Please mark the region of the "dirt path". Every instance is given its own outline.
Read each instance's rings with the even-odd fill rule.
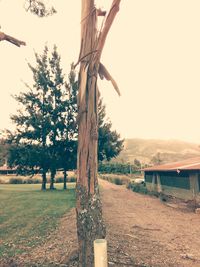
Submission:
[[[199,235],[200,227],[200,215],[175,209],[166,205],[156,198],[150,196],[137,194],[130,191],[121,186],[117,186],[101,180],[100,184],[102,188],[102,195],[104,215],[107,227],[108,252],[109,258],[109,266],[118,266],[122,267],[126,266],[181,267],[200,267],[200,239]],[[18,258],[9,263],[11,265],[0,265],[1,266],[44,266],[59,266],[63,267],[72,266],[77,266],[77,248],[75,216],[75,210],[72,210],[67,216],[62,219],[59,228],[41,247],[34,249],[31,253],[22,255]]]
[[[99,182],[103,188],[103,202],[104,214],[108,229],[108,239],[110,243],[110,254],[112,262],[112,257],[117,258],[116,262],[123,262],[125,254],[127,257],[127,263],[131,260],[139,265],[150,266],[182,267],[187,266],[196,267],[200,266],[200,239],[199,235],[200,227],[200,216],[191,212],[186,212],[169,207],[156,198],[150,196],[134,193],[122,187],[104,181]],[[113,266],[123,266],[123,264],[116,264]],[[119,247],[118,251],[116,246],[117,242]]]

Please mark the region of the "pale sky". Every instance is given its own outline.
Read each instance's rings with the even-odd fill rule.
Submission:
[[[117,130],[123,138],[132,138],[136,137],[143,138],[178,139],[200,143],[200,14],[200,0],[194,0],[133,0],[122,0],[120,10],[109,34],[101,60],[118,83],[122,96],[118,97],[109,82],[99,82],[99,86],[107,108],[107,113],[113,124],[113,129]],[[16,112],[17,106],[16,102],[11,98],[11,94],[17,94],[25,88],[21,80],[27,82],[31,85],[31,72],[27,66],[27,61],[34,63],[34,50],[40,53],[46,43],[51,49],[54,43],[58,46],[58,50],[62,57],[63,69],[67,72],[72,61],[76,62],[79,54],[80,36],[80,0],[48,0],[48,4],[53,3],[58,13],[51,17],[42,19],[25,12],[23,8],[23,0],[0,0],[0,20],[1,30],[27,42],[27,47],[18,48],[6,42],[0,42],[0,69],[1,79],[0,102],[0,129],[11,127],[10,114]],[[98,0],[97,6],[108,8],[112,0]]]

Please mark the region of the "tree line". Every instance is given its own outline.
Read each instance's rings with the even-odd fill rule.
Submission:
[[[141,171],[142,166],[139,160],[135,159],[134,162],[134,164],[129,163],[113,162],[100,162],[98,167],[98,171],[101,173],[108,174],[114,173],[112,174],[127,174],[140,173]],[[139,164],[136,163],[139,162]]]
[[[54,189],[55,176],[58,169],[62,169],[64,174],[64,189],[67,188],[67,170],[76,169],[77,161],[77,141],[78,129],[77,122],[78,118],[77,113],[77,109],[78,79],[72,64],[68,77],[65,76],[61,67],[61,58],[55,45],[51,53],[46,45],[42,54],[35,53],[36,62],[35,66],[28,64],[33,76],[33,86],[26,85],[26,91],[14,96],[20,107],[16,114],[12,115],[11,118],[16,127],[15,132],[7,131],[7,141],[10,145],[8,151],[8,163],[10,167],[17,166],[18,172],[23,173],[33,173],[39,170],[42,174],[42,190],[46,189],[47,178],[46,177],[48,170],[51,174],[50,183],[50,189]],[[119,154],[123,147],[123,141],[118,133],[112,130],[112,126],[111,122],[106,120],[106,109],[101,97],[98,103],[98,137],[98,158],[100,162],[111,159]]]

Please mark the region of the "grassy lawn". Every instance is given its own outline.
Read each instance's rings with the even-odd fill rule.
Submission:
[[[71,209],[75,204],[75,194],[74,185],[70,184],[67,191],[61,190],[63,184],[56,184],[57,190],[44,192],[40,191],[41,184],[19,184],[21,185],[0,184],[0,259],[10,257],[27,251],[45,241],[45,239],[51,232],[55,230],[59,222],[59,219]]]

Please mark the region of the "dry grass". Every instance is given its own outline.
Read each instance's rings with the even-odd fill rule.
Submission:
[[[130,177],[126,175],[110,174],[100,174],[99,177],[104,180],[106,180],[112,183],[119,184],[117,185],[128,184],[130,181]]]
[[[10,179],[14,178],[18,178],[24,180],[22,181],[29,179],[38,180],[42,182],[42,179],[41,174],[37,174],[33,176],[32,175],[26,176],[17,175],[12,174],[10,175],[0,175],[0,184],[9,183]],[[68,173],[67,171],[68,177],[68,178],[75,177],[76,175],[74,171],[69,171]],[[56,175],[56,178],[61,177],[63,177],[63,173],[62,171],[58,171]],[[47,173],[47,180],[50,180],[50,173]]]
[[[133,175],[135,174],[130,175],[114,174],[99,174],[99,177],[104,180],[106,180],[112,183],[124,185],[128,185],[131,181],[135,181],[134,180],[139,178],[143,178],[143,176],[141,175]]]

